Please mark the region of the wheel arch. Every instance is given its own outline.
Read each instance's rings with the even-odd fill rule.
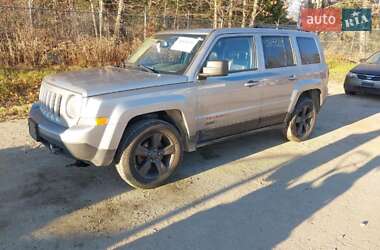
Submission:
[[[135,124],[135,123],[145,119],[156,119],[165,121],[174,126],[178,131],[181,137],[184,146],[186,151],[189,151],[190,145],[191,145],[190,140],[190,134],[184,113],[178,109],[169,109],[165,110],[159,110],[141,114],[136,115],[129,120],[125,126],[121,137],[117,144],[117,148],[119,148],[121,143],[127,132],[129,128]]]
[[[294,91],[292,95],[292,101],[290,106],[289,107],[286,117],[285,122],[288,122],[295,108],[301,99],[305,97],[312,99],[313,102],[316,108],[316,111],[319,112],[321,107],[322,97],[322,93],[321,89],[317,88],[313,88],[309,89],[305,89],[301,91]]]

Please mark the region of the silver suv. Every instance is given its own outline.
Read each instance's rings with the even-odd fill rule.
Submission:
[[[240,29],[205,29],[159,33],[145,41],[139,49],[121,66],[58,74],[46,77],[43,81],[38,102],[32,106],[29,119],[29,130],[32,137],[55,150],[60,149],[78,160],[98,166],[114,165],[123,180],[137,188],[152,188],[163,184],[180,165],[184,151],[194,151],[199,147],[229,138],[281,125],[286,138],[293,141],[303,141],[309,137],[315,125],[317,114],[326,98],[328,71],[318,38],[315,34],[291,30],[250,28]]]

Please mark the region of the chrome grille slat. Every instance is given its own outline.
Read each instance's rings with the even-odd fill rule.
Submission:
[[[63,97],[61,94],[57,93],[54,91],[43,85],[41,88],[40,93],[39,99],[41,106],[41,110],[47,118],[48,118],[56,122],[59,122],[61,117],[61,108]]]
[[[60,116],[60,107],[62,99],[62,96],[60,95],[58,95],[55,102],[54,108],[54,112],[59,118]]]
[[[43,98],[44,90],[44,86],[42,85],[40,89],[39,98],[40,102]]]
[[[49,109],[50,96],[51,92],[48,91],[46,94],[45,103],[44,101],[45,106],[47,109],[48,111]]]
[[[55,104],[56,94],[52,92],[51,95],[49,102],[49,107],[50,111],[54,113],[54,108]]]
[[[362,80],[369,80],[376,81],[380,81],[380,76],[376,75],[359,74],[358,74],[358,78]]]
[[[46,87],[43,87],[42,89],[41,100],[40,98],[41,103],[43,103],[44,105],[46,98],[47,92]]]

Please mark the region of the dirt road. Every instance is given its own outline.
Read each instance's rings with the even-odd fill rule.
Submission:
[[[380,249],[380,97],[346,97],[340,87],[333,86],[328,101],[320,115],[316,130],[311,140],[300,144],[283,141],[279,131],[271,131],[207,147],[195,153],[186,154],[184,164],[170,184],[148,191],[132,189],[121,181],[113,168],[82,168],[64,167],[73,161],[50,153],[46,149],[35,144],[27,135],[25,120],[0,123],[0,249],[114,249],[118,248],[147,249]]]

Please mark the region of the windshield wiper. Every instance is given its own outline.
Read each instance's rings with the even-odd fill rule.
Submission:
[[[159,72],[153,68],[152,67],[148,67],[148,66],[141,64],[136,65],[140,68],[144,69],[146,71],[158,74]]]

